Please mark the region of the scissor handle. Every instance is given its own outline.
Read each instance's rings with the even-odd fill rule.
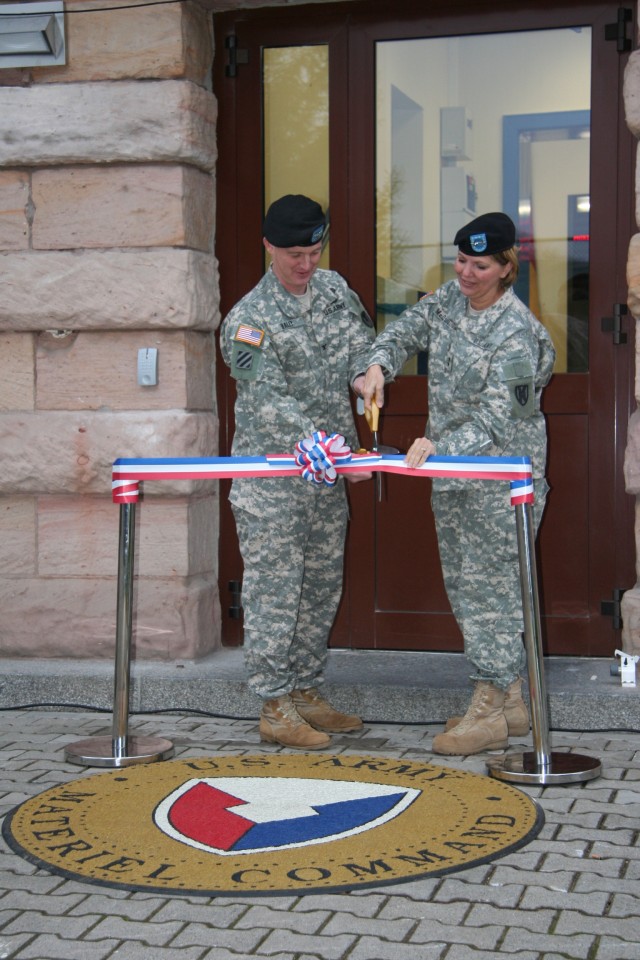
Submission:
[[[370,409],[365,408],[365,418],[372,433],[378,432],[379,414],[379,408],[375,400],[372,399]]]

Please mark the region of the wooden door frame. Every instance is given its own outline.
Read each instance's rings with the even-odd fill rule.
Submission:
[[[260,44],[333,42],[330,64],[330,107],[332,122],[329,147],[331,170],[342,169],[347,161],[359,174],[329,178],[332,217],[331,266],[346,275],[370,311],[374,311],[371,263],[375,263],[375,196],[371,158],[375,155],[374,102],[374,41],[430,36],[507,32],[545,27],[574,26],[577,10],[583,12],[582,22],[601,32],[618,9],[611,4],[588,4],[567,0],[558,6],[536,1],[518,12],[512,4],[500,2],[478,12],[477,5],[437,0],[426,9],[419,0],[397,3],[390,21],[386,0],[351,1],[313,6],[314,18],[309,17],[310,7],[265,8],[214,15],[217,54],[214,69],[214,87],[219,103],[218,139],[219,143],[217,244],[221,275],[221,311],[223,315],[262,275],[261,225],[263,190],[260,177],[245,177],[243,190],[239,191],[239,165],[251,152],[256,129],[261,129],[260,103],[254,92],[262,86],[258,59],[237,68],[251,72],[248,97],[225,76],[224,38],[240,27],[259,34]],[[614,582],[622,587],[631,587],[635,549],[633,498],[621,497],[626,427],[633,405],[633,323],[628,323],[629,346],[618,353],[600,350],[592,336],[591,393],[596,399],[588,441],[590,450],[602,451],[613,417],[618,425],[615,447],[602,454],[615,460],[615,483],[594,483],[590,508],[590,544],[612,535],[606,516],[615,516],[619,540],[616,544]],[[601,230],[591,243],[591,263],[626,264],[628,244],[633,231],[633,190],[634,142],[626,127],[621,96],[623,61],[618,58],[618,71],[597,69],[599,61],[593,58],[591,119],[604,143],[619,143],[617,174],[630,188],[617,191],[617,210],[597,208],[603,201],[594,193],[592,200]],[[375,587],[361,578],[347,577],[347,587],[332,639],[333,644],[368,647],[375,630]],[[220,415],[220,453],[228,453],[233,426],[233,384],[218,358],[218,400]],[[613,310],[610,273],[601,269],[590,272],[590,329],[595,330],[595,317],[608,317]],[[347,566],[375,556],[374,517],[351,533],[347,551]],[[386,411],[389,416],[406,412],[411,378],[402,378],[389,393]],[[578,410],[586,403],[587,377],[576,373],[563,391]],[[592,548],[590,579],[594,585],[610,578],[610,559]],[[236,537],[227,497],[228,481],[221,486],[221,541]],[[602,615],[601,603],[610,599],[589,586],[589,616],[595,623]],[[350,490],[354,506],[361,511],[374,508],[365,502],[367,484]],[[614,302],[626,302],[624,269],[616,269]],[[550,415],[559,406],[553,382],[545,393],[544,408]],[[602,152],[592,151],[592,179],[597,182]],[[228,624],[226,642],[239,642],[240,628]],[[221,562],[221,599],[224,608],[228,595]],[[605,396],[603,382],[615,384],[613,394]],[[351,77],[369,78],[369,83],[351,84]],[[352,607],[369,612],[354,619]],[[597,376],[603,365],[609,365],[606,378]],[[611,111],[611,102],[618,102],[618,111]],[[576,654],[572,642],[566,652]],[[339,131],[347,131],[347,143]]]

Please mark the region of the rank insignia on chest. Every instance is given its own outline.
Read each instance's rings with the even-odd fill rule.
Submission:
[[[264,337],[264,331],[260,329],[244,324],[240,324],[233,339],[237,342],[245,343],[255,347],[261,347]]]

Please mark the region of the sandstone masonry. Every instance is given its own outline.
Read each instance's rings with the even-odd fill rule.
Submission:
[[[213,51],[211,14],[194,3],[120,9],[116,0],[70,0],[65,4],[69,64],[61,68],[1,71],[0,78],[0,428],[3,466],[0,476],[0,594],[3,616],[0,657],[112,657],[115,635],[118,510],[109,497],[111,465],[116,456],[211,456],[217,452],[218,424],[214,403],[214,331],[219,323],[216,262],[213,249],[216,104],[209,83]],[[220,621],[217,588],[218,503],[213,484],[149,484],[144,498],[153,500],[153,523],[140,507],[134,641],[137,657],[167,660],[200,658],[220,644]],[[155,346],[159,352],[159,386],[144,388],[136,383],[137,350]]]

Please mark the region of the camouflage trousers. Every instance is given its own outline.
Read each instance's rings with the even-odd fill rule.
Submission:
[[[321,685],[328,655],[327,642],[342,594],[347,511],[343,492],[323,487],[296,504],[296,509],[275,522],[233,505],[244,569],[242,589],[242,601],[244,616],[244,654],[249,686],[257,695],[266,700],[282,696],[296,689]]]
[[[432,498],[444,583],[452,610],[463,635],[465,654],[472,668],[471,679],[488,681],[504,690],[525,671],[526,657],[523,641],[523,620],[515,514],[511,505],[508,483],[483,482],[463,490],[433,492]],[[548,486],[545,479],[534,481],[535,499],[533,514],[534,528],[537,533],[544,508]]]

